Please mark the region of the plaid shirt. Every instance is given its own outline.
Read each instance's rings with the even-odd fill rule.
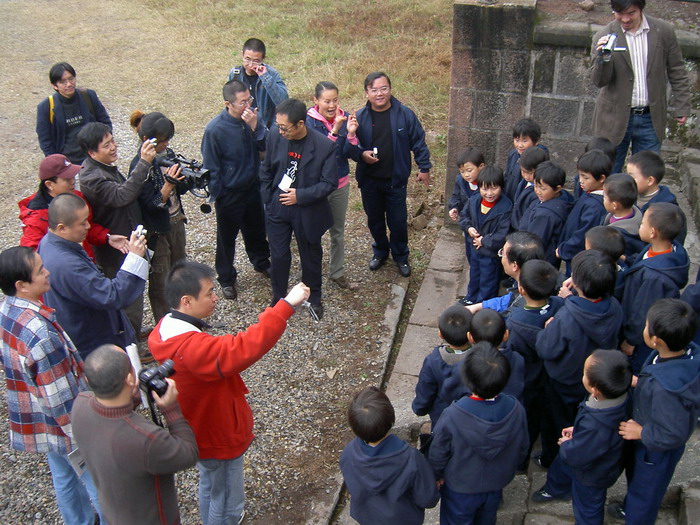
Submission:
[[[80,391],[87,390],[83,372],[83,362],[69,337],[56,321],[54,310],[42,304],[9,295],[0,306],[0,332],[2,336],[2,361],[6,377],[11,447],[17,450],[38,453],[54,452],[65,455],[73,450],[70,417],[73,401]]]

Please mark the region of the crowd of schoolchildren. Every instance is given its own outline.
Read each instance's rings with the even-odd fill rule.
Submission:
[[[362,524],[420,524],[425,510],[441,500],[440,524],[495,523],[504,487],[531,462],[548,470],[545,485],[531,495],[536,503],[571,498],[576,524],[603,524],[607,491],[625,471],[628,491],[623,502],[608,505],[607,513],[632,524],[653,524],[676,466],[697,423],[700,406],[700,353],[697,314],[700,309],[700,284],[688,286],[689,258],[683,246],[687,224],[672,192],[661,184],[666,167],[657,153],[643,150],[629,157],[626,174],[610,174],[616,148],[605,138],[592,139],[578,161],[573,194],[566,190],[566,171],[550,160],[547,148],[540,144],[541,129],[532,119],[521,119],[513,128],[514,149],[508,155],[506,172],[485,162],[482,152],[470,146],[458,157],[459,172],[449,204],[449,217],[463,229],[470,276],[466,295],[439,317],[439,335],[444,342],[426,356],[416,386],[413,412],[431,419],[421,428],[420,451],[393,435],[394,410],[387,396],[374,386],[355,394],[347,415],[356,437],[341,455],[341,467],[351,498],[351,516]],[[539,438],[541,450],[532,451]],[[498,296],[502,284],[507,293]]]

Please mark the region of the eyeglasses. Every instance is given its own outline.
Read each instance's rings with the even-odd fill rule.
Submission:
[[[247,64],[252,64],[258,66],[262,64],[262,61],[260,60],[255,59],[251,59],[248,57],[243,57],[243,62]]]
[[[280,133],[286,133],[298,125],[298,122],[288,127],[284,126],[278,125],[278,130],[279,128]]]
[[[75,84],[76,80],[76,76],[72,76],[65,79],[61,79],[57,81],[57,84],[63,85],[68,84]]]
[[[500,259],[501,258],[504,256],[504,249],[502,248],[498,250],[497,255]]]
[[[368,93],[374,95],[381,94],[379,93],[385,94],[389,92],[391,88],[388,86],[381,86],[383,87],[375,88],[368,88]]]
[[[236,105],[240,107],[244,107],[250,105],[254,102],[254,97],[250,96],[252,97],[250,97],[239,102],[231,103],[234,105]]]

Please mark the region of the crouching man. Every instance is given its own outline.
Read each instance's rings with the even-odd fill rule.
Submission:
[[[200,473],[199,502],[203,525],[227,525],[241,522],[244,514],[243,456],[253,439],[253,415],[245,396],[249,392],[239,374],[260,359],[277,343],[296,307],[309,298],[310,289],[302,283],[297,284],[286,297],[264,311],[259,317],[259,322],[251,326],[244,332],[215,337],[202,331],[209,327],[204,320],[213,314],[218,300],[215,290],[215,272],[207,265],[185,260],[174,264],[166,281],[166,297],[172,311],[162,318],[149,337],[149,350],[159,362],[172,358],[180,391],[183,414],[194,430],[200,455],[197,465]]]
[[[84,392],[76,398],[72,411],[73,431],[81,453],[97,487],[103,513],[110,525],[129,525],[134,524],[155,525],[180,523],[174,474],[195,465],[198,457],[198,450],[193,432],[183,416],[177,401],[178,393],[174,380],[167,378],[168,387],[162,397],[153,391],[154,401],[164,416],[168,429],[161,428],[134,411],[134,401],[138,394],[139,382],[126,353],[115,345],[103,345],[92,351],[85,362],[85,373],[92,392]]]

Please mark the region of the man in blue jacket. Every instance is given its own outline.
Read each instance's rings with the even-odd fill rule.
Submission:
[[[258,172],[260,167],[260,152],[264,151],[268,130],[259,119],[259,110],[251,108],[251,99],[247,87],[237,79],[226,83],[223,88],[224,110],[209,123],[205,130],[201,146],[204,164],[210,172],[209,190],[216,207],[217,237],[215,266],[224,297],[233,300],[237,298],[236,282],[237,272],[234,266],[236,238],[240,229],[243,236],[248,256],[256,271],[269,277],[270,253],[266,235]]]
[[[377,270],[385,263],[390,253],[397,265],[401,275],[407,278],[410,274],[407,221],[406,190],[411,170],[411,151],[420,170],[417,178],[426,185],[430,185],[430,153],[425,142],[425,133],[415,113],[391,95],[391,81],[384,72],[373,72],[366,77],[364,85],[368,103],[357,112],[359,146],[356,150],[357,162],[356,176],[361,193],[369,229],[374,241],[373,246],[374,255],[369,264],[370,270]],[[387,225],[390,233],[387,238]]]
[[[46,305],[56,310],[57,319],[68,334],[83,359],[93,350],[103,344],[114,344],[123,348],[136,341],[135,333],[122,309],[131,303],[143,293],[148,273],[148,263],[143,257],[146,248],[144,235],[138,236],[133,231],[129,241],[129,252],[115,278],[109,279],[103,275],[81,246],[89,228],[87,203],[75,194],[69,193],[55,197],[49,207],[49,231],[39,244],[38,251],[51,275],[52,288],[43,295]]]
[[[242,58],[243,64],[236,66],[229,71],[228,80],[237,80],[243,83],[248,89],[252,97],[251,106],[258,109],[260,121],[269,129],[273,125],[277,105],[288,98],[287,88],[279,72],[271,66],[263,62],[266,55],[266,48],[264,43],[256,38],[250,38],[243,44]]]
[[[94,91],[89,89],[77,89],[76,84],[76,72],[70,64],[63,62],[55,64],[50,70],[49,77],[55,93],[42,101],[37,108],[37,119],[36,130],[41,148],[45,156],[58,153],[63,154],[74,164],[81,164],[86,157],[79,144],[77,138],[78,133],[83,126],[90,122],[100,122],[112,128],[110,117]]]

